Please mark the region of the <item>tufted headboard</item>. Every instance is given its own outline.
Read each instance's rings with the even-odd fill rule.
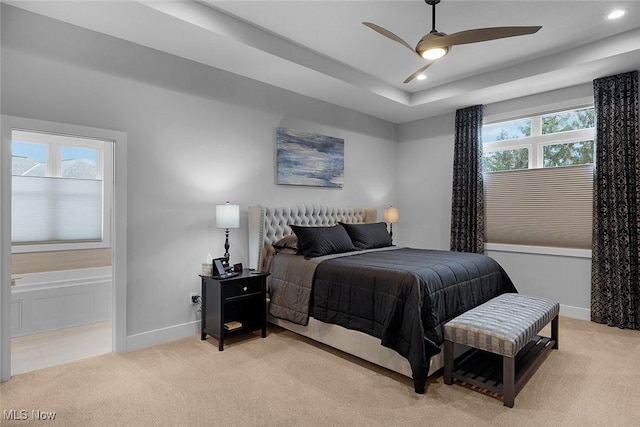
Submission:
[[[327,226],[332,226],[339,222],[350,223],[372,223],[377,221],[377,208],[336,208],[319,205],[301,205],[293,207],[267,207],[258,205],[249,207],[248,213],[249,233],[249,268],[257,269],[261,262],[263,248],[267,245],[271,245],[283,237],[292,234],[290,225]]]

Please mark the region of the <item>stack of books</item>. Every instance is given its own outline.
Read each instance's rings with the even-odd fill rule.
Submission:
[[[224,323],[224,328],[229,331],[234,331],[242,328],[242,323],[237,321],[231,321]]]

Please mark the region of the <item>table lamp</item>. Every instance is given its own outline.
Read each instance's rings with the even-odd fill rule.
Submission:
[[[393,238],[392,225],[399,222],[399,211],[396,207],[391,206],[384,209],[384,221],[389,224],[390,230],[389,232],[391,239]]]
[[[229,264],[229,228],[239,228],[239,205],[232,205],[227,202],[223,205],[216,205],[216,227],[218,228],[225,229],[225,246],[224,244],[225,251],[224,255],[225,261],[225,268],[228,268]]]

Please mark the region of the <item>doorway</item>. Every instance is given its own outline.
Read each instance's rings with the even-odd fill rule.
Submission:
[[[68,361],[106,351],[126,352],[126,133],[8,116],[2,116],[2,149],[0,163],[2,201],[0,231],[1,268],[0,311],[0,367],[3,381],[24,370]],[[44,150],[45,156],[24,152],[17,163],[23,162],[21,172],[36,179],[18,178],[12,171],[12,141],[20,139],[30,149]],[[41,207],[50,207],[58,211],[39,217],[28,218],[29,224],[43,225],[39,231],[23,226],[24,236],[15,227],[24,222],[23,212],[40,213]],[[32,358],[37,353],[46,353],[47,357],[29,364],[22,360],[12,369],[12,353],[14,357]],[[20,210],[12,231],[12,187],[20,187],[21,194],[13,198],[14,208]],[[99,210],[86,208],[86,201],[99,199],[106,201]],[[103,149],[90,155],[92,144],[101,141]],[[12,233],[20,241],[12,246]],[[74,341],[77,349],[68,352]],[[12,335],[16,350],[12,352]],[[55,223],[45,224],[55,217]],[[102,171],[98,163],[106,165]],[[110,163],[101,161],[110,157]],[[74,209],[65,211],[72,204]],[[57,179],[46,179],[51,175]]]

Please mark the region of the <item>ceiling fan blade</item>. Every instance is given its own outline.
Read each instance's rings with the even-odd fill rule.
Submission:
[[[372,29],[382,35],[396,42],[401,44],[406,47],[414,53],[416,53],[413,47],[405,41],[390,31],[384,28],[372,23],[368,22],[363,22],[363,26],[364,25]]]
[[[433,63],[429,63],[422,67],[418,70],[405,79],[406,80],[402,83],[408,83],[422,73],[434,63],[432,62]]]
[[[420,47],[423,51],[433,47],[441,47],[459,45],[494,40],[498,39],[531,34],[535,33],[543,27],[539,26],[513,26],[511,27],[498,27],[482,28],[463,31],[447,35],[432,37],[426,37],[420,43]]]

